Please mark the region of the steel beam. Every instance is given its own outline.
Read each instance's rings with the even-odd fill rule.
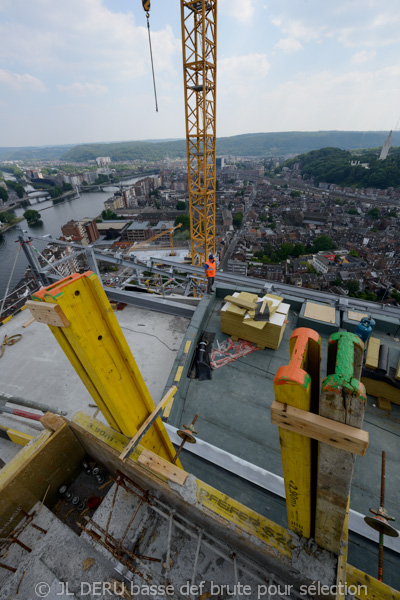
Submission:
[[[282,283],[268,281],[264,279],[237,275],[232,273],[217,271],[215,283],[230,284],[241,287],[249,287],[262,291],[266,291],[280,295],[292,295],[305,300],[313,300],[326,303],[341,310],[349,309],[364,312],[380,312],[388,317],[400,318],[400,308],[385,304],[335,295],[327,292],[323,292]],[[93,249],[93,253],[97,261],[99,260],[131,268],[139,272],[147,271],[167,277],[171,277],[171,270],[163,269],[151,266],[156,262],[160,264],[160,258],[151,257],[145,265],[134,258],[129,259],[115,256],[114,254]],[[163,257],[162,262],[167,267],[172,267],[175,279],[182,279],[182,283],[190,292],[192,278],[198,279],[204,278],[204,268],[186,264],[181,264]],[[38,236],[30,235],[29,237],[43,241],[51,241],[60,245],[68,245],[82,250],[82,246]],[[36,274],[40,278],[45,277],[52,280],[57,278],[38,265]],[[37,257],[28,245],[24,243],[23,248],[31,265]],[[183,276],[177,273],[185,273]]]
[[[104,287],[105,291],[109,300],[124,303],[146,309],[182,317],[191,318],[196,310],[196,306],[190,306],[158,296],[150,294],[135,292],[131,292],[115,288]]]

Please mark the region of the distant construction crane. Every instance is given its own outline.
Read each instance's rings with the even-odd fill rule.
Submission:
[[[391,144],[392,130],[391,130],[386,139],[382,148],[379,158],[379,160],[385,160],[387,157]]]
[[[216,44],[217,30],[217,0],[181,0],[181,17],[185,105],[188,176],[190,216],[191,249],[192,265],[204,264],[210,253],[215,253],[215,198],[216,176],[216,80],[217,48]],[[149,23],[150,0],[142,0],[143,6]]]
[[[125,252],[125,255],[134,250],[141,248],[151,242],[169,233],[170,243],[170,248],[171,250],[169,256],[176,256],[173,245],[173,232],[182,226],[182,222],[176,225],[176,226],[163,229],[162,231],[141,242],[136,243],[132,243]]]

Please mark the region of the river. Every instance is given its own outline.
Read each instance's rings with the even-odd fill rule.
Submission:
[[[72,219],[78,220],[87,217],[97,217],[104,208],[104,201],[113,195],[118,188],[110,185],[104,192],[82,193],[80,197],[74,197],[54,206],[52,201],[47,201],[35,204],[30,207],[41,212],[42,226],[30,227],[25,220],[18,225],[4,232],[0,241],[0,299],[4,295],[16,255],[18,251],[17,236],[17,226],[35,235],[43,235],[50,234],[55,238],[61,237],[61,226],[65,224]],[[23,277],[28,264],[22,249],[19,254],[10,289]],[[32,244],[40,250],[44,247],[45,243],[34,240]],[[14,211],[17,216],[22,216],[27,208],[19,208]],[[125,184],[135,182],[142,178],[138,177],[123,182]]]

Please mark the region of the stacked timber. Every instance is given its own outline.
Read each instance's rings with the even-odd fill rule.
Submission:
[[[225,303],[221,311],[221,331],[231,336],[233,340],[240,338],[257,344],[260,349],[269,348],[278,349],[285,330],[290,306],[282,302],[283,298],[269,293],[260,299],[256,294],[241,292],[225,297]]]

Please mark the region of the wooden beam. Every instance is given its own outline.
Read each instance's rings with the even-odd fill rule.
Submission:
[[[346,332],[339,332],[330,336],[328,347],[327,376],[322,383],[319,414],[338,423],[361,429],[365,412],[366,392],[363,384],[359,381],[364,353],[364,344],[357,335]],[[341,548],[341,539],[346,515],[346,511],[353,473],[355,458],[355,453],[320,441],[318,451],[317,496],[315,526],[315,539],[318,545],[339,556]]]
[[[336,584],[339,590],[337,593],[336,600],[346,600],[347,593],[346,595],[344,588],[346,581],[347,560],[348,556],[348,524],[349,516],[350,496],[349,496],[347,505],[344,525],[341,540],[340,549],[340,553],[338,557],[336,577]]]
[[[18,444],[22,446],[26,446],[33,438],[33,436],[26,434],[2,425],[0,425],[0,438],[3,438]],[[2,468],[0,464],[0,469]]]
[[[351,585],[358,589],[355,598],[358,600],[400,600],[400,591],[396,590],[371,576],[348,564],[347,566],[346,579],[346,583],[348,588],[352,591]]]
[[[130,438],[134,436],[154,409],[155,405],[101,284],[99,278],[90,271],[83,274],[74,274],[34,293],[33,298],[40,301],[32,304],[37,305],[59,306],[70,323],[70,327],[59,327],[50,325],[50,329],[110,426]],[[176,452],[171,442],[161,419],[157,419],[140,444],[171,462]],[[177,466],[182,466],[178,461]]]
[[[279,432],[280,445],[286,496],[286,503],[289,528],[302,536],[310,538],[312,534],[314,498],[312,487],[312,455],[311,448],[312,440],[293,431],[280,427]],[[276,402],[286,405],[305,411],[310,411],[313,404],[313,397],[318,394],[319,386],[320,344],[320,337],[317,332],[307,328],[298,328],[292,334],[290,340],[290,348],[291,356],[289,365],[280,367],[274,379],[274,390]]]
[[[271,423],[277,425],[282,428],[325,443],[338,448],[363,456],[368,448],[369,440],[369,436],[368,432],[303,410],[274,401],[271,407]]]
[[[224,298],[225,302],[228,302],[234,305],[247,310],[255,310],[256,306],[256,299],[253,303],[245,299],[240,298],[240,297],[236,297],[229,295]]]
[[[149,451],[143,449],[137,460],[137,463],[156,473],[167,480],[171,481],[183,486],[188,476],[188,473],[156,455]]]
[[[26,303],[27,308],[30,310],[35,320],[41,323],[58,327],[69,327],[70,323],[66,317],[61,307],[56,304],[45,302],[40,302],[29,300]]]
[[[32,323],[36,321],[35,317],[32,317],[32,318],[21,326],[24,328],[25,328],[32,324]]]
[[[365,366],[370,369],[377,369],[379,360],[380,341],[378,338],[370,337],[368,341],[368,345],[366,357],[365,362]]]
[[[49,431],[53,432],[57,431],[64,426],[67,420],[61,416],[55,414],[48,411],[43,416],[40,420],[41,424]]]
[[[160,402],[157,406],[152,412],[139,429],[135,435],[129,442],[126,447],[120,455],[120,459],[126,460],[134,449],[139,443],[144,436],[159,416],[163,408],[174,396],[177,390],[177,386],[172,386],[164,396]]]

